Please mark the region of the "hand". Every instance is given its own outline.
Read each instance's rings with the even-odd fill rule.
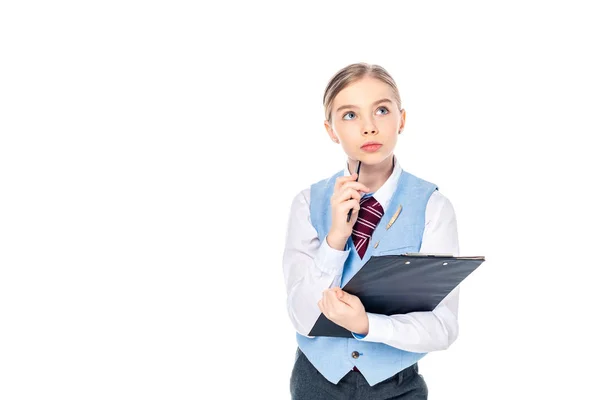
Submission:
[[[319,309],[330,320],[352,332],[363,335],[368,334],[369,326],[367,314],[362,303],[359,298],[344,291],[339,287],[324,290],[322,299],[318,303]]]
[[[361,193],[367,193],[371,190],[363,184],[355,181],[358,175],[355,173],[349,176],[342,176],[337,178],[332,196],[330,200],[332,219],[332,223],[327,236],[327,240],[330,247],[340,250],[343,250],[348,239],[352,233],[352,229],[358,217],[360,206]],[[353,210],[351,220],[347,223],[347,215],[351,208]]]

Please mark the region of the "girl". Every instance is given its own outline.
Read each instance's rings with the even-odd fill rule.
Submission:
[[[301,191],[292,201],[283,261],[288,313],[296,332],[298,347],[290,381],[291,399],[427,399],[428,387],[418,369],[418,361],[429,352],[447,349],[458,337],[458,286],[432,312],[415,312],[388,316],[366,312],[359,298],[341,289],[371,256],[413,252],[459,254],[455,213],[451,202],[438,191],[437,186],[402,169],[394,153],[397,140],[405,125],[406,112],[402,107],[396,83],[382,66],[359,63],[349,65],[336,73],[327,84],[323,99],[326,131],[333,142],[339,144],[347,155],[345,168]],[[307,336],[321,313],[334,322],[352,332],[353,338]],[[360,175],[354,173],[360,160]]]

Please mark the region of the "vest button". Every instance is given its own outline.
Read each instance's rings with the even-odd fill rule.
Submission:
[[[359,353],[357,351],[353,351],[352,353],[352,357],[356,359],[359,357]]]

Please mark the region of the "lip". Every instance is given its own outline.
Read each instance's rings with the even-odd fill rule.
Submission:
[[[382,145],[382,144],[378,142],[371,141],[364,143],[361,147],[361,149],[368,151],[375,151],[379,149]]]

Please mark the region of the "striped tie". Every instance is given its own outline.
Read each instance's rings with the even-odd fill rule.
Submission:
[[[352,237],[356,250],[360,257],[362,259],[369,244],[371,236],[376,227],[383,215],[384,211],[382,205],[372,196],[367,197],[363,197],[360,202],[360,208],[357,220],[353,228]]]

